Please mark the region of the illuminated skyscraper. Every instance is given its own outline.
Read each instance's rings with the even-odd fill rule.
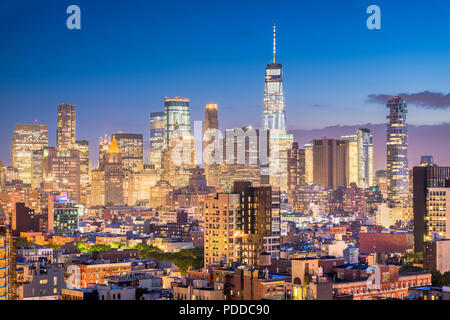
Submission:
[[[213,147],[215,143],[215,136],[217,136],[218,131],[214,131],[219,129],[218,116],[218,109],[217,104],[211,103],[206,105],[205,112],[204,133],[205,137],[204,146],[204,165],[206,178],[208,186],[218,186],[219,182],[220,164],[216,163],[211,163],[213,158],[215,160],[215,150]],[[211,144],[211,147],[207,147]]]
[[[404,206],[408,198],[409,184],[409,177],[407,151],[408,147],[407,138],[408,133],[406,120],[407,112],[407,103],[402,97],[392,97],[387,103],[387,108],[389,108],[387,131],[387,199],[393,207],[400,207]]]
[[[269,168],[270,184],[275,187],[280,187],[282,191],[287,191],[287,150],[291,148],[293,141],[293,135],[286,132],[286,121],[284,95],[282,76],[282,65],[276,62],[276,28],[274,24],[273,31],[273,61],[267,65],[265,72],[264,106],[263,115],[263,129],[270,130],[270,164]]]
[[[348,141],[348,161],[347,165],[348,173],[348,185],[354,183],[361,188],[366,188],[373,185],[373,147],[372,136],[369,129],[363,128],[359,128],[356,135],[344,136],[341,137],[342,140]]]
[[[450,239],[450,167],[442,167],[435,164],[425,164],[413,168],[413,204],[414,226],[414,252],[424,252],[424,246],[427,242],[431,242],[440,239]]]
[[[79,151],[74,149],[58,151],[53,147],[45,147],[43,154],[43,176],[46,181],[52,181],[59,185],[60,191],[67,192],[69,197],[78,203],[80,200],[80,158]]]
[[[104,139],[100,139],[99,144],[99,161],[97,167],[98,168],[102,168],[103,165],[105,160],[105,155],[109,148],[111,143],[109,140],[107,135],[105,133],[105,135]]]
[[[79,152],[80,172],[80,185],[81,189],[80,194],[80,203],[86,205],[87,201],[87,189],[90,182],[91,166],[89,158],[89,142],[86,140],[82,140],[80,141],[76,141],[75,149]]]
[[[114,135],[110,147],[105,155],[104,170],[104,181],[105,185],[104,189],[105,205],[110,206],[120,205],[124,204],[124,177],[125,179],[122,157],[116,141]]]
[[[58,151],[74,149],[76,141],[76,117],[75,106],[71,104],[62,104],[58,106],[58,117],[57,140],[57,147]]]
[[[350,141],[324,138],[319,140],[317,139],[312,141],[313,175],[313,184],[319,184],[324,188],[329,187],[335,189],[339,187],[344,187],[348,185],[348,158],[349,142]]]
[[[117,133],[113,135],[117,142],[118,147],[122,156],[123,166],[129,170],[136,171],[139,165],[143,165],[144,161],[143,140],[143,134],[123,133]]]
[[[263,124],[263,129],[270,130],[274,132],[286,133],[286,121],[284,97],[282,77],[282,65],[276,62],[276,28],[274,24],[273,31],[273,59],[272,63],[268,64],[266,68],[265,77],[264,109]]]
[[[347,182],[349,186],[352,182],[353,183],[357,184],[358,182],[359,165],[358,158],[359,149],[358,148],[358,139],[357,135],[351,135],[347,136],[342,136],[341,139],[348,142],[348,151],[347,174],[348,178]]]
[[[288,189],[289,201],[293,204],[293,192],[296,186],[305,184],[305,149],[299,149],[297,142],[294,142],[291,149],[288,150]]]
[[[190,99],[184,98],[174,97],[176,98],[165,98],[165,113],[166,119],[165,134],[165,138],[166,148],[169,149],[172,145],[172,139],[176,138],[177,140],[181,136],[187,135],[191,135],[191,124],[190,103]],[[176,130],[179,130],[179,135],[174,136]]]
[[[43,149],[39,150],[37,150],[33,151],[32,160],[32,184],[31,182],[32,189],[36,189],[40,187],[41,183],[44,181],[43,170]]]
[[[206,105],[205,112],[205,119],[204,130],[206,131],[209,129],[219,129],[218,114],[218,108],[217,104],[213,103],[210,103]]]
[[[12,167],[18,169],[18,178],[25,183],[32,184],[33,151],[41,150],[48,145],[48,126],[39,124],[16,124],[14,128],[14,135],[12,139],[11,150],[11,161]]]
[[[150,164],[154,165],[156,169],[160,169],[162,165],[162,159],[163,151],[165,147],[165,135],[166,117],[164,112],[154,112],[150,114],[150,150],[148,160]]]
[[[371,134],[369,129],[365,128],[359,128],[357,131],[358,153],[358,181],[357,185],[361,188],[367,188],[374,185],[373,181],[374,177],[373,166],[373,138]]]

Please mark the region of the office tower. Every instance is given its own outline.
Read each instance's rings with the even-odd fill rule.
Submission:
[[[102,168],[103,165],[105,160],[105,155],[108,150],[109,150],[111,142],[108,139],[107,135],[105,133],[105,137],[99,141],[99,159],[98,163],[97,168]]]
[[[105,185],[104,189],[105,199],[105,205],[109,206],[122,205],[124,204],[124,180],[125,176],[121,154],[114,135],[109,149],[105,154],[105,160],[103,169],[104,171],[104,180]]]
[[[348,178],[347,182],[349,186],[352,183],[358,183],[359,177],[358,178],[359,168],[358,155],[359,151],[358,146],[358,139],[357,135],[352,135],[348,136],[341,136],[341,140],[347,141],[348,145],[348,151],[347,174]]]
[[[281,188],[282,191],[287,191],[288,186],[287,175],[287,150],[291,148],[293,141],[293,134],[287,134],[284,96],[282,76],[282,65],[276,62],[276,28],[274,24],[273,31],[273,58],[272,63],[267,64],[265,72],[264,110],[263,111],[263,130],[270,130],[270,165],[268,169],[270,185]]]
[[[282,75],[282,65],[276,62],[276,28],[274,24],[273,31],[273,61],[267,65],[265,73],[264,111],[263,114],[263,129],[284,133],[286,132],[286,120],[283,88]]]
[[[314,174],[313,167],[314,163],[313,152],[313,143],[312,141],[308,143],[307,142],[304,146],[305,154],[305,183],[308,184],[313,184],[314,182]]]
[[[184,136],[191,136],[191,124],[190,103],[190,99],[184,98],[174,97],[176,98],[165,98],[165,114],[166,118],[165,135],[165,139],[166,149],[170,149],[172,147],[172,143]],[[178,134],[175,133],[178,129]],[[171,141],[174,139],[175,141]]]
[[[44,153],[42,148],[41,150],[37,150],[33,151],[32,158],[32,180],[31,185],[32,189],[36,189],[40,187],[41,183],[44,181],[43,170],[43,155]]]
[[[76,141],[76,119],[75,106],[71,104],[65,104],[58,105],[58,117],[57,140],[57,147],[58,151],[69,150],[74,149]]]
[[[89,202],[90,206],[104,206],[105,204],[105,173],[106,172],[101,169],[94,169],[91,173],[91,189],[90,200]]]
[[[413,168],[413,203],[414,225],[414,248],[415,252],[424,252],[424,243],[433,241],[442,238],[450,238],[450,229],[447,225],[450,218],[449,210],[450,186],[450,167],[442,167],[435,165],[425,165]]]
[[[86,205],[87,203],[87,190],[90,183],[91,171],[91,166],[89,158],[89,142],[86,140],[79,140],[81,141],[76,141],[75,148],[79,153],[80,171],[80,203]]]
[[[14,133],[11,146],[11,165],[18,170],[18,178],[24,182],[22,183],[31,184],[32,182],[32,169],[33,151],[41,150],[48,145],[48,126],[39,124],[16,124],[14,128]]]
[[[43,173],[45,181],[51,181],[57,184],[60,191],[64,191],[68,193],[68,196],[76,202],[79,203],[80,199],[80,156],[78,150],[67,150],[57,151],[57,149],[53,147],[44,147],[43,162]]]
[[[206,105],[205,112],[204,133],[203,160],[205,171],[206,178],[208,185],[213,186],[218,186],[219,182],[220,166],[221,161],[215,161],[217,157],[215,147],[217,143],[215,140],[218,135],[219,126],[218,119],[218,109],[217,104],[211,103]]]
[[[150,114],[150,142],[149,163],[155,166],[156,169],[160,169],[162,165],[163,150],[165,149],[165,135],[166,117],[164,112],[154,112]]]
[[[348,185],[355,182],[359,188],[366,188],[373,185],[373,139],[369,129],[363,128],[358,128],[356,135],[342,136],[342,140],[348,141],[348,161],[347,165],[348,175]]]
[[[204,236],[204,267],[206,268],[210,265],[223,263],[225,266],[237,261],[237,249],[235,241],[238,231],[236,227],[238,213],[240,210],[240,194],[218,193],[213,195],[207,195],[203,204],[203,212],[205,221]]]
[[[313,184],[319,184],[325,188],[329,187],[335,189],[339,187],[344,187],[348,185],[348,141],[324,138],[320,140],[312,140],[313,172]]]
[[[206,105],[205,112],[205,118],[204,129],[205,133],[208,129],[219,129],[218,114],[218,108],[217,104],[213,103],[210,103]]]
[[[149,207],[150,195],[150,189],[155,186],[160,179],[160,174],[159,170],[155,168],[151,165],[144,165],[142,169],[131,173],[130,176],[129,190],[128,203],[129,206],[139,205],[145,207]]]
[[[272,236],[272,187],[268,186],[260,187],[252,187],[251,182],[235,181],[232,192],[241,195],[240,206],[241,209],[236,219],[236,227],[238,230],[235,240],[235,244],[237,248],[237,261],[243,264],[255,267],[259,266],[259,255],[264,252],[264,238]]]
[[[409,181],[408,170],[408,165],[407,150],[408,146],[407,141],[407,125],[406,121],[407,111],[407,103],[402,97],[392,97],[387,103],[387,108],[389,108],[387,131],[387,199],[392,207],[401,207],[405,206],[408,196]]]
[[[267,168],[269,161],[269,138],[268,131],[255,129],[250,126],[241,128],[227,129],[225,133],[225,137],[223,145],[223,163],[220,167],[220,173],[218,179],[218,183],[215,187],[225,190],[231,190],[233,186],[234,181],[248,181],[252,182],[254,186],[262,185],[264,180],[268,180],[268,176],[264,169]]]
[[[53,230],[52,230],[55,235],[66,235],[73,236],[78,230],[78,223],[79,209],[76,205],[74,201],[70,200],[65,193],[53,197],[51,196],[49,201],[52,201],[52,205],[49,205],[49,210],[52,209],[53,215]]]
[[[297,185],[301,185],[305,184],[305,149],[299,149],[297,142],[294,142],[291,149],[288,150],[287,156],[288,162],[287,161],[288,175],[288,190],[289,202],[292,203],[293,201],[293,191]]]
[[[371,134],[369,129],[365,128],[360,128],[357,130],[358,152],[358,180],[357,185],[361,188],[367,188],[373,185],[373,179],[374,175],[373,168],[373,138]]]
[[[117,142],[118,147],[122,156],[123,166],[131,171],[135,171],[140,166],[144,164],[143,136],[142,134],[124,133],[117,133],[113,135]]]

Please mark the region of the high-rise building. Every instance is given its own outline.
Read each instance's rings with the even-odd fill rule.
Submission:
[[[348,152],[349,148],[348,146],[349,142],[344,140],[340,140],[324,138],[322,139],[312,141],[313,175],[313,184],[319,184],[325,188],[330,187],[334,189],[340,187],[344,187],[348,185]]]
[[[101,169],[94,169],[91,173],[91,191],[89,199],[89,205],[92,206],[104,206],[105,204],[105,173],[106,172]]]
[[[60,191],[68,192],[68,196],[76,202],[79,203],[80,199],[80,155],[79,151],[74,149],[57,151],[57,149],[53,147],[45,147],[43,154],[43,173],[45,181],[51,181],[59,185]]]
[[[356,135],[344,136],[341,137],[342,140],[348,141],[348,161],[347,165],[348,185],[355,182],[359,188],[366,188],[373,185],[373,139],[369,129],[363,128],[359,128]]]
[[[296,186],[305,184],[305,149],[299,149],[297,142],[294,142],[291,149],[288,150],[287,158],[288,160],[288,191],[289,201],[293,204],[293,192]]]
[[[439,239],[450,238],[450,205],[449,201],[450,197],[450,167],[442,167],[435,165],[424,164],[424,165],[413,168],[413,204],[414,226],[414,248],[415,252],[424,252],[424,243],[431,242]]]
[[[37,150],[33,151],[32,158],[32,181],[31,183],[32,189],[36,189],[40,187],[41,183],[44,181],[43,170],[43,157],[44,151],[42,148],[41,150]]]
[[[387,103],[387,108],[389,108],[387,131],[387,199],[392,207],[404,207],[408,199],[409,183],[409,177],[407,151],[408,148],[407,137],[408,132],[406,119],[407,113],[407,103],[402,97],[392,97]]]
[[[58,151],[69,150],[74,149],[76,141],[76,118],[75,105],[65,103],[58,105],[58,117],[57,140],[57,147]]]
[[[89,158],[89,142],[86,140],[79,140],[81,141],[76,141],[75,148],[79,153],[80,171],[80,203],[86,205],[87,203],[87,190],[90,183],[91,171],[91,164]]]
[[[239,194],[241,198],[240,203],[241,210],[236,218],[236,227],[238,231],[235,238],[235,242],[237,249],[236,257],[238,262],[248,266],[259,267],[259,255],[263,253],[266,246],[264,240],[273,236],[272,231],[272,226],[274,222],[272,220],[272,203],[273,199],[272,194],[272,187],[268,186],[258,187],[253,187],[250,182],[239,181],[235,181],[232,192]]]
[[[165,140],[166,148],[169,149],[172,147],[173,138],[177,140],[181,137],[185,135],[191,135],[191,121],[190,104],[190,100],[186,98],[178,98],[180,97],[171,98],[165,97],[165,115],[166,119],[165,134]],[[174,135],[178,129],[178,133],[175,137]]]
[[[262,184],[268,184],[269,179],[267,173],[263,170],[268,166],[269,160],[269,138],[268,131],[264,130],[255,129],[250,126],[241,128],[227,129],[225,135],[223,146],[223,162],[220,168],[220,173],[218,179],[218,185],[212,185],[223,190],[231,190],[233,186],[234,181],[250,181],[255,186],[259,186]]]
[[[313,167],[314,163],[313,152],[313,143],[312,141],[308,143],[307,142],[304,146],[305,154],[305,183],[308,184],[313,184],[314,180],[314,174]]]
[[[165,149],[165,133],[166,119],[165,112],[154,112],[150,114],[150,150],[148,160],[150,164],[154,165],[156,169],[160,169],[162,165],[163,150]]]
[[[104,172],[104,181],[105,185],[104,189],[105,199],[105,205],[109,206],[122,205],[124,204],[124,179],[125,177],[123,164],[122,160],[122,156],[114,136],[113,137],[109,150],[105,153],[105,160],[103,168]]]
[[[287,150],[291,148],[293,141],[293,135],[287,133],[286,126],[286,118],[282,74],[282,65],[276,62],[276,28],[274,24],[273,31],[273,58],[272,63],[267,64],[265,72],[264,107],[263,112],[263,130],[270,130],[270,164],[268,168],[269,181],[270,185],[281,188],[281,190],[286,192],[288,187],[287,170]]]
[[[229,193],[218,193],[214,195],[207,195],[204,201],[203,210],[205,222],[204,235],[204,266],[223,263],[225,266],[237,260],[237,245],[235,242],[238,231],[236,227],[237,217],[240,210],[240,195]]]
[[[109,150],[111,142],[109,140],[107,135],[105,133],[105,137],[100,139],[99,144],[99,159],[98,163],[97,168],[101,168],[102,167],[105,160],[105,155],[108,150]]]
[[[373,185],[374,174],[373,169],[373,138],[370,132],[370,129],[364,128],[360,128],[357,130],[358,152],[358,180],[357,185],[361,188],[367,188]]]
[[[48,146],[48,126],[39,124],[16,124],[14,128],[14,133],[11,146],[11,163],[12,167],[17,169],[18,173],[18,178],[28,185],[32,183],[33,152],[40,150]]]
[[[276,28],[274,24],[273,31],[273,61],[267,65],[265,73],[264,111],[263,114],[263,129],[270,130],[276,133],[286,133],[286,121],[282,74],[282,65],[276,62]]]
[[[117,142],[118,147],[122,156],[123,166],[131,171],[135,171],[139,166],[144,164],[143,134],[123,133],[117,133],[113,135]]]
[[[219,186],[220,164],[216,161],[215,147],[218,142],[214,140],[218,135],[219,126],[218,117],[218,109],[217,104],[211,103],[206,105],[205,111],[204,134],[205,139],[204,142],[204,154],[203,161],[204,165],[207,184],[211,186]]]
[[[341,140],[347,141],[348,146],[347,169],[347,174],[348,178],[347,182],[349,186],[352,183],[358,183],[359,164],[358,159],[358,151],[359,153],[358,144],[358,139],[357,135],[351,135],[349,136],[341,136]]]

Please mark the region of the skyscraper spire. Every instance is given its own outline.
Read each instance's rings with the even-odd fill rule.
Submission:
[[[276,62],[276,25],[274,22],[273,29],[273,64],[277,63]]]

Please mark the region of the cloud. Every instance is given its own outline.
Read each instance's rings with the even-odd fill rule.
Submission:
[[[445,94],[437,92],[424,91],[422,92],[409,94],[405,93],[397,94],[406,100],[408,104],[412,104],[423,108],[430,109],[434,109],[441,110],[450,108],[450,94]],[[380,94],[369,94],[366,102],[371,103],[377,103],[384,104],[394,95]]]

